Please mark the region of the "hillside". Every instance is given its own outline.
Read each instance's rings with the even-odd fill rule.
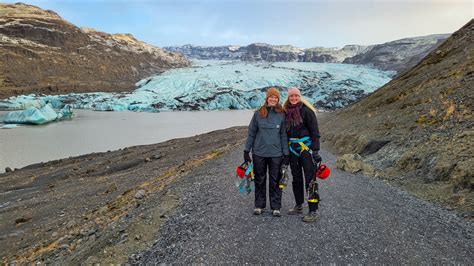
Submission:
[[[71,92],[110,91],[128,91],[134,88],[134,84],[142,78],[158,73],[170,68],[189,66],[189,61],[180,54],[171,53],[145,43],[136,39],[131,34],[109,34],[90,29],[81,29],[63,19],[55,12],[20,3],[14,4],[2,4],[0,6],[0,99],[13,95],[36,93],[56,94]]]
[[[321,123],[325,143],[341,154],[359,154],[345,156],[346,162],[340,161],[340,168],[350,168],[349,163],[360,165],[353,170],[361,169],[366,173],[394,181],[418,195],[462,209],[472,212],[474,208],[473,202],[474,174],[474,120],[472,114],[474,99],[474,20],[471,20],[413,68],[384,86],[359,102],[343,110],[332,114]]]

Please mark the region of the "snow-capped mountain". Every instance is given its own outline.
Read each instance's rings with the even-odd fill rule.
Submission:
[[[431,51],[449,37],[449,33],[403,39],[376,45],[367,46],[355,45],[347,45],[341,48],[336,48],[316,47],[307,49],[299,48],[289,45],[273,45],[261,43],[256,43],[245,46],[221,46],[211,47],[195,46],[191,45],[164,47],[167,51],[179,52],[192,59],[206,59],[229,60],[281,62],[309,62],[332,63],[343,63],[367,65],[383,70],[391,71],[402,72],[412,67]]]
[[[368,65],[383,70],[393,70],[399,73],[409,69],[415,65],[430,52],[435,49],[448,38],[451,34],[439,34],[435,35],[432,35],[420,37],[406,38],[378,45],[369,46],[364,52],[356,54],[353,57],[347,58],[343,61],[344,63]]]
[[[262,43],[254,43],[247,46],[226,46],[206,47],[189,45],[164,47],[164,49],[174,52],[180,52],[189,58],[196,59],[234,60],[251,61],[286,62],[309,62],[332,63],[339,63],[346,59],[364,51],[367,46],[347,45],[340,49],[336,48],[330,48],[318,47],[306,49],[296,47],[289,45],[273,45]]]

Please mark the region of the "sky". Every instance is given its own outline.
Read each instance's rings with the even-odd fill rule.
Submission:
[[[189,44],[207,46],[236,45],[246,45],[258,42],[279,45],[291,45],[303,48],[318,47],[340,47],[350,44],[368,45],[378,44],[403,38],[434,34],[451,33],[457,30],[474,17],[474,0],[161,0],[23,0],[24,3],[55,11],[63,18],[79,27],[87,27],[109,33],[130,33],[138,39],[160,47]],[[14,3],[22,0],[9,1],[0,0],[3,3]]]

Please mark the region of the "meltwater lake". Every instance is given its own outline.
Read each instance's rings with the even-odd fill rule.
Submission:
[[[252,118],[253,110],[203,111],[162,112],[158,113],[136,112],[125,111],[121,112],[100,112],[88,110],[75,110],[76,117],[69,120],[37,126],[22,125],[12,129],[0,129],[0,173],[5,171],[5,167],[20,168],[31,164],[96,152],[104,152],[108,150],[114,150],[128,146],[157,143],[176,138],[188,137],[216,130],[237,126],[247,126]],[[0,116],[5,113],[0,111]]]

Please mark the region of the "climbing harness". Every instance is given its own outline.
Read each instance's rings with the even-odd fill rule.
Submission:
[[[309,136],[305,136],[307,137],[299,138],[290,138],[289,141],[289,148],[290,152],[291,152],[298,157],[305,151],[308,151],[309,153],[310,149],[309,146],[311,146],[312,142]],[[298,144],[300,145],[296,149],[293,149],[292,144]]]

